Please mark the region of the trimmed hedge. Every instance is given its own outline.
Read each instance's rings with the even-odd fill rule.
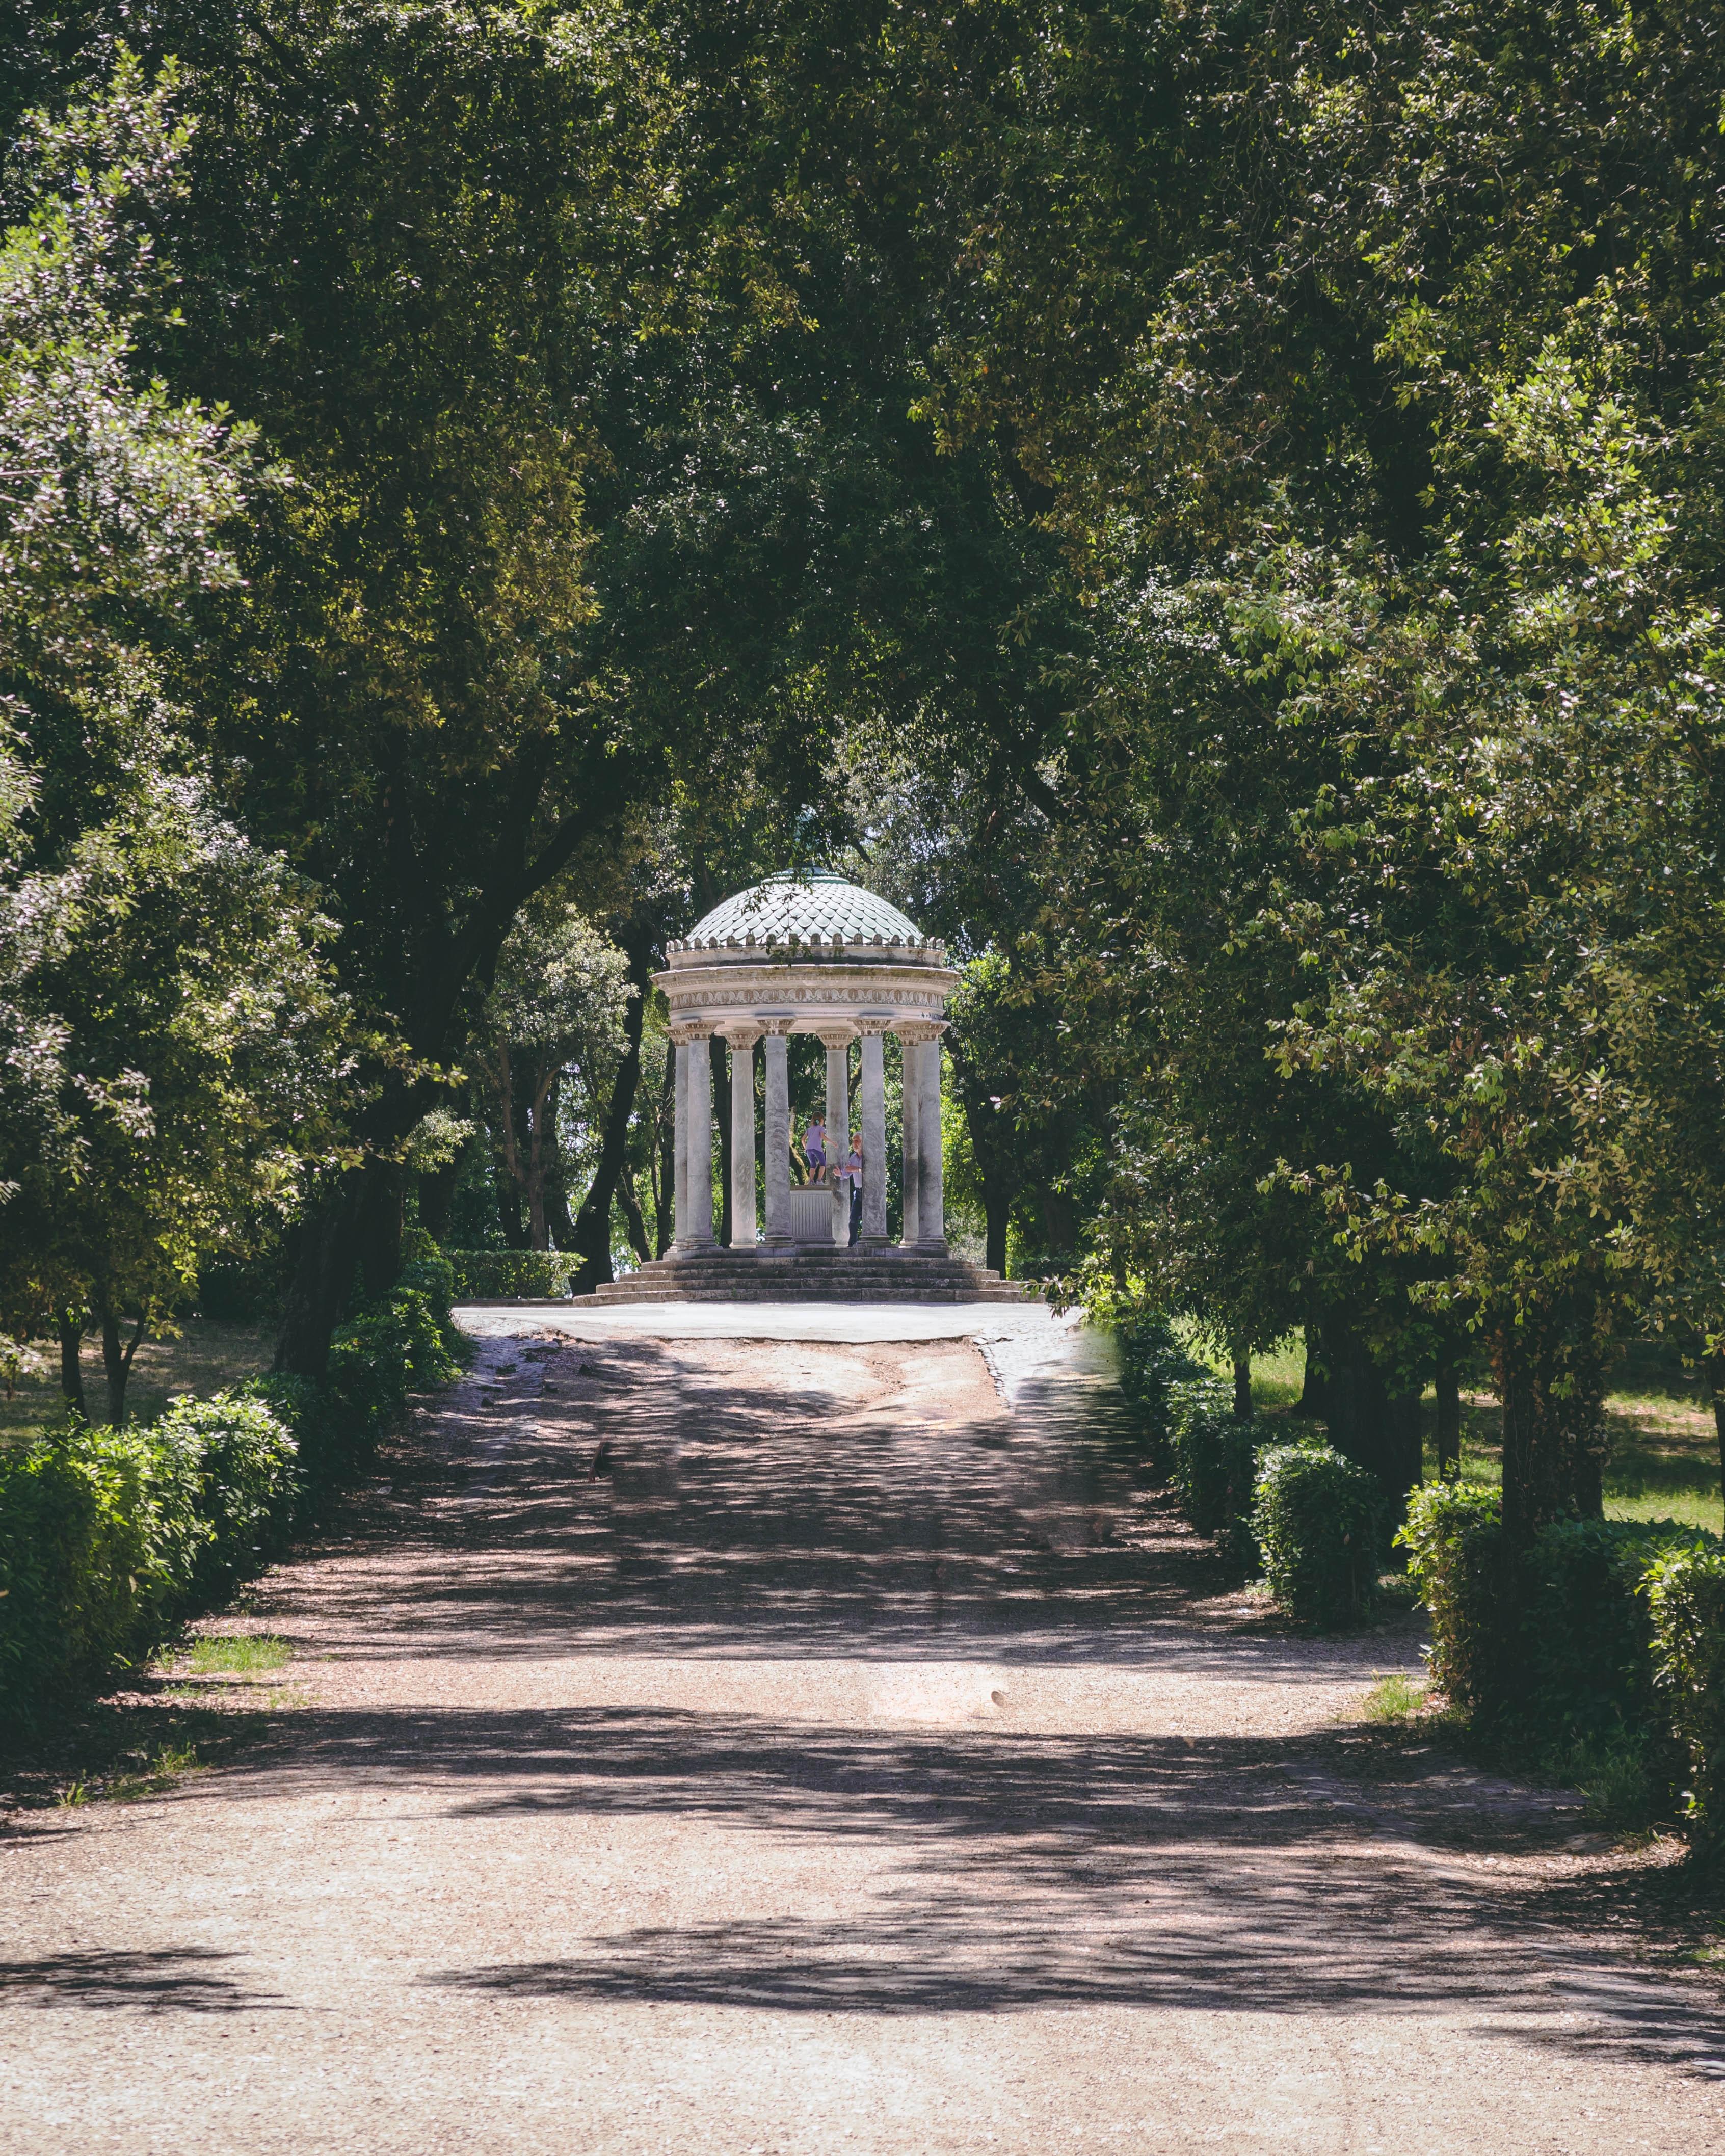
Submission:
[[[27,1722],[45,1704],[102,1676],[114,1665],[146,1650],[165,1625],[212,1587],[257,1568],[258,1560],[286,1528],[298,1491],[295,1445],[286,1430],[258,1400],[223,1393],[208,1401],[177,1401],[158,1424],[124,1431],[91,1429],[71,1420],[27,1449],[0,1456],[0,1710],[13,1722]]]
[[[260,1567],[282,1547],[297,1512],[352,1478],[413,1390],[429,1390],[458,1376],[459,1337],[449,1323],[447,1271],[431,1254],[413,1250],[402,1285],[347,1321],[333,1337],[326,1378],[263,1377],[209,1399],[179,1399],[156,1424],[115,1431],[69,1421],[24,1450],[0,1455],[0,1715],[22,1721],[151,1649],[168,1623]]]
[[[453,1301],[519,1297],[529,1299],[561,1299],[569,1296],[571,1280],[580,1262],[577,1256],[562,1253],[513,1250],[451,1250],[443,1253],[452,1270],[454,1283]]]
[[[1713,1539],[1695,1537],[1687,1548],[1669,1550],[1651,1563],[1641,1585],[1649,1606],[1656,1691],[1674,1737],[1686,1753],[1690,1785],[1683,1794],[1698,1851],[1716,1864],[1725,1851],[1725,1553]]]
[[[1207,1373],[1183,1349],[1168,1319],[1158,1313],[1139,1312],[1117,1322],[1114,1330],[1122,1359],[1121,1386],[1126,1397],[1139,1412],[1153,1447],[1164,1466],[1169,1394],[1173,1387],[1204,1378]]]
[[[1276,1600],[1297,1622],[1321,1625],[1339,1625],[1361,1614],[1373,1599],[1378,1570],[1384,1505],[1378,1479],[1316,1437],[1268,1449],[1259,1455],[1250,1529],[1263,1555],[1268,1584]]]
[[[250,1380],[240,1389],[265,1404],[292,1432],[301,1456],[305,1488],[313,1511],[371,1458],[380,1439],[413,1392],[431,1390],[451,1382],[460,1373],[459,1337],[444,1311],[440,1314],[418,1289],[400,1285],[380,1302],[365,1307],[338,1328],[332,1339],[324,1380],[274,1374]]]
[[[1673,1522],[1563,1520],[1543,1527],[1520,1564],[1512,1615],[1506,1612],[1499,1492],[1484,1486],[1431,1485],[1415,1493],[1399,1537],[1432,1618],[1432,1676],[1455,1706],[1489,1733],[1523,1744],[1543,1757],[1552,1771],[1581,1779],[1610,1778],[1623,1792],[1621,1811],[1651,1810],[1675,1791],[1686,1756],[1691,1768],[1690,1814],[1706,1836],[1719,1836],[1725,1778],[1725,1554],[1715,1537]]]
[[[1214,1537],[1243,1564],[1252,1562],[1255,1548],[1250,1525],[1260,1430],[1255,1423],[1235,1416],[1231,1386],[1209,1376],[1169,1386],[1168,1394],[1167,1430],[1173,1479],[1186,1516],[1197,1532]]]
[[[1138,1413],[1153,1469],[1174,1484],[1185,1517],[1199,1533],[1211,1536],[1243,1564],[1254,1561],[1255,1549],[1250,1528],[1256,1445],[1263,1440],[1260,1426],[1234,1417],[1232,1387],[1214,1377],[1184,1351],[1166,1317],[1139,1310],[1115,1320],[1114,1331],[1122,1355],[1122,1389]]]
[[[1501,1492],[1484,1485],[1440,1482],[1426,1484],[1410,1494],[1405,1519],[1394,1539],[1408,1552],[1408,1571],[1418,1585],[1431,1620],[1430,1673],[1435,1684],[1459,1711],[1471,1717],[1494,1713],[1503,1687],[1500,1653]]]

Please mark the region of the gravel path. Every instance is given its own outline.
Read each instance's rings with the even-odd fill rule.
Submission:
[[[968,1339],[753,1341],[624,1334],[585,1342],[491,1312],[473,1376],[398,1449],[339,1537],[270,1574],[234,1624],[294,1644],[265,1735],[228,1765],[146,1801],[18,1815],[0,1847],[0,2144],[13,2152],[488,2151],[636,2152],[1232,2151],[1240,2156],[1721,2148],[1725,2048],[1705,1986],[1620,1956],[1582,1915],[1611,1899],[1567,1796],[1491,1782],[1429,1743],[1374,1739],[1356,1721],[1373,1674],[1418,1663],[1411,1626],[1327,1643],[1270,1635],[1134,1477],[1100,1385]]]

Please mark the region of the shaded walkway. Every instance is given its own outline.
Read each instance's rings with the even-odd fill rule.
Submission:
[[[470,1379],[398,1450],[341,1536],[270,1577],[246,1622],[293,1640],[297,1699],[237,1765],[156,1801],[63,1815],[8,1846],[0,1968],[0,2123],[8,2148],[103,2149],[1024,2150],[1107,2143],[1225,2151],[1700,2150],[1722,2145],[1725,2044],[1702,1987],[1637,1969],[1577,1930],[1574,1800],[1492,1780],[1430,1745],[1372,1746],[1348,1724],[1374,1671],[1416,1661],[1413,1628],[1321,1643],[1266,1636],[1234,1610],[1228,1578],[1139,1484],[1130,1434],[1100,1376],[960,1338],[750,1342],[638,1336],[593,1342],[491,1337]]]

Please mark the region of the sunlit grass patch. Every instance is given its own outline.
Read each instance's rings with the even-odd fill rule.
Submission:
[[[189,1643],[186,1660],[193,1675],[234,1674],[249,1676],[270,1672],[285,1666],[293,1652],[288,1641],[274,1635],[224,1634],[203,1635]]]
[[[63,1792],[59,1801],[63,1807],[75,1808],[99,1801],[133,1802],[167,1792],[184,1776],[200,1769],[203,1764],[193,1744],[172,1742],[145,1755],[131,1755],[137,1763],[128,1770],[102,1776],[80,1777]]]
[[[1296,1329],[1271,1347],[1255,1351],[1251,1358],[1252,1399],[1255,1409],[1285,1408],[1298,1404],[1304,1390],[1306,1353],[1303,1332]],[[1200,1341],[1194,1322],[1178,1317],[1174,1322],[1174,1331],[1192,1358],[1221,1378],[1232,1378],[1232,1363],[1227,1356]]]
[[[1365,1697],[1364,1711],[1367,1720],[1388,1727],[1404,1723],[1425,1710],[1429,1686],[1425,1680],[1401,1672],[1391,1672],[1379,1677]]]

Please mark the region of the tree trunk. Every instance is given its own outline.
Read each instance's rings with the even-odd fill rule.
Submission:
[[[1542,1322],[1537,1317],[1502,1326],[1494,1340],[1492,1361],[1502,1415],[1503,1529],[1507,1559],[1517,1563],[1543,1525],[1574,1512],[1597,1517],[1602,1511],[1604,1362],[1586,1318],[1554,1312]]]
[[[105,1295],[101,1302],[100,1325],[106,1397],[106,1421],[116,1430],[124,1428],[127,1387],[134,1356],[146,1329],[146,1316],[140,1316],[128,1341],[122,1341],[120,1317]]]
[[[356,1261],[356,1233],[367,1178],[364,1167],[349,1170],[324,1192],[301,1225],[299,1259],[284,1297],[283,1320],[274,1366],[278,1373],[321,1379],[326,1375],[331,1336],[349,1304]]]
[[[59,1348],[60,1383],[64,1397],[81,1419],[88,1419],[81,1363],[81,1344],[84,1326],[73,1317],[69,1311],[63,1308],[55,1314]]]
[[[1711,1393],[1721,1467],[1722,1491],[1725,1491],[1725,1349],[1707,1358],[1703,1368]]]
[[[1399,1526],[1409,1494],[1424,1481],[1423,1411],[1421,1389],[1414,1387],[1386,1394],[1384,1465],[1379,1472],[1392,1502],[1395,1523]]]
[[[494,1181],[500,1226],[506,1248],[524,1251],[531,1246],[519,1185],[501,1163],[494,1160]]]
[[[652,1255],[648,1240],[644,1217],[633,1173],[626,1167],[619,1176],[617,1188],[618,1199],[624,1213],[630,1245],[637,1258],[644,1264],[649,1262]]]
[[[459,1155],[444,1168],[421,1173],[418,1182],[418,1224],[441,1244],[448,1236],[454,1189],[460,1173]]]
[[[1356,1332],[1341,1322],[1332,1320],[1323,1328],[1326,1419],[1335,1449],[1373,1474],[1398,1515],[1410,1490],[1424,1477],[1419,1392],[1405,1391],[1392,1394],[1386,1376]]]
[[[571,1283],[571,1294],[588,1294],[614,1278],[611,1258],[611,1213],[624,1163],[640,1072],[642,1037],[648,988],[648,957],[644,950],[632,954],[631,974],[639,990],[625,1010],[625,1052],[614,1081],[599,1154],[592,1183],[575,1219],[572,1248],[582,1261]],[[661,1238],[667,1206],[660,1206]],[[667,1058],[669,1078],[675,1055],[674,1050]]]
[[[556,1065],[534,1071],[528,1156],[526,1168],[526,1191],[528,1208],[531,1247],[536,1251],[547,1251],[551,1246],[547,1206],[547,1182],[557,1151],[555,1128],[561,1070]]]
[[[510,798],[506,834],[476,884],[465,869],[449,880],[448,864],[415,854],[404,818],[390,819],[400,850],[395,892],[403,909],[423,915],[427,892],[446,896],[465,916],[460,927],[414,937],[404,952],[401,993],[391,1000],[403,1014],[405,1044],[420,1065],[449,1065],[461,1055],[467,996],[491,986],[500,952],[521,905],[564,872],[580,845],[613,826],[643,783],[643,771],[629,752],[609,739],[594,742],[563,767],[562,783],[581,803],[547,834],[537,829],[538,814],[554,763],[549,741],[537,737],[503,778]],[[305,1225],[298,1265],[286,1296],[275,1367],[283,1373],[321,1378],[326,1371],[330,1338],[351,1294],[368,1169],[403,1142],[429,1110],[447,1098],[446,1089],[430,1077],[406,1078],[398,1063],[370,1064],[357,1090],[363,1095],[374,1078],[376,1091],[352,1133],[369,1157],[363,1167],[337,1178]],[[389,1286],[398,1271],[401,1185],[397,1182],[393,1244],[387,1217],[370,1216],[375,1234],[367,1273]],[[355,947],[363,950],[377,922],[347,923]],[[398,911],[387,932],[399,950]]]
[[[983,1183],[986,1226],[985,1265],[1004,1278],[1007,1272],[1007,1250],[1012,1197],[995,1179],[984,1178]]]
[[[1241,1420],[1250,1419],[1252,1411],[1251,1389],[1251,1366],[1250,1353],[1235,1348],[1231,1353],[1233,1379],[1233,1412],[1235,1418]]]
[[[1313,1320],[1304,1327],[1305,1362],[1301,1396],[1294,1411],[1298,1417],[1325,1420],[1328,1412],[1328,1382],[1323,1360],[1323,1335],[1322,1327]]]
[[[1050,1259],[1063,1264],[1071,1259],[1076,1253],[1076,1211],[1070,1194],[1047,1184],[1040,1191],[1041,1209]]]
[[[559,1252],[571,1252],[574,1246],[574,1217],[569,1209],[567,1167],[559,1142],[552,1144],[546,1176],[545,1207],[547,1228],[552,1242]],[[559,1109],[553,1104],[552,1128],[555,1132]]]
[[[1458,1360],[1447,1346],[1438,1353],[1435,1368],[1435,1435],[1438,1476],[1442,1481],[1453,1482],[1459,1479],[1461,1470],[1461,1415]]]
[[[398,1161],[374,1158],[366,1163],[356,1228],[358,1244],[357,1254],[364,1298],[370,1302],[387,1296],[400,1274],[404,1216],[405,1171]]]

